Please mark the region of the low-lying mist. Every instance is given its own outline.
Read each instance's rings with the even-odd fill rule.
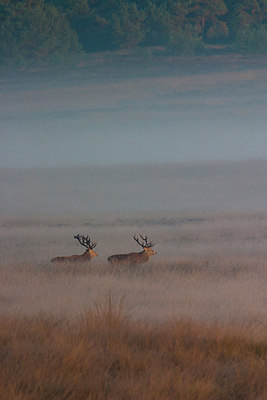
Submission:
[[[267,185],[267,160],[252,161],[196,163],[183,163],[160,165],[134,165],[102,167],[52,168],[12,169],[0,169],[1,195],[0,215],[78,214],[85,213],[110,213],[176,211],[180,212],[203,211],[207,212],[222,211],[250,211],[257,210],[266,211]]]
[[[193,58],[174,58],[144,62],[118,61],[113,64],[107,57],[96,55],[95,60],[86,66],[71,70],[53,71],[24,71],[2,75],[0,93],[1,106],[0,111],[1,134],[0,139],[0,167],[62,167],[67,166],[153,163],[226,160],[236,160],[254,158],[266,158],[267,138],[266,134],[267,70],[265,57],[250,59],[238,56]]]

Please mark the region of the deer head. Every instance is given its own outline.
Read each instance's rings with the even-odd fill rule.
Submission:
[[[96,247],[97,243],[95,242],[91,242],[90,238],[87,235],[86,237],[79,234],[75,235],[74,234],[74,238],[78,240],[80,244],[86,248],[86,254],[88,251],[91,257],[95,257],[99,255],[93,250]]]
[[[148,242],[148,240],[147,236],[142,236],[140,233],[139,235],[143,241],[142,244],[136,236],[136,235],[133,236],[134,240],[141,246],[148,256],[154,255],[157,253],[151,249],[151,248],[156,244],[152,242]]]

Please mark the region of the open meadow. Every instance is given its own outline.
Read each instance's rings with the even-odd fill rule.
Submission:
[[[110,294],[118,301],[123,299],[125,311],[136,320],[153,321],[160,323],[171,318],[180,318],[205,322],[253,327],[263,333],[266,328],[266,312],[267,222],[266,213],[224,213],[208,214],[145,214],[121,216],[108,215],[104,216],[52,217],[1,217],[1,297],[0,310],[2,315],[9,314],[32,315],[41,312],[56,315],[72,317],[82,312],[96,302],[104,300]],[[156,243],[155,249],[157,253],[146,264],[129,267],[109,265],[106,259],[109,255],[141,250],[133,239],[133,235],[139,232],[144,233]],[[87,264],[69,265],[50,264],[50,259],[58,255],[82,254],[84,249],[72,236],[78,233],[88,235],[96,242],[99,256]]]
[[[266,337],[267,315],[266,311],[267,275],[267,212],[177,213],[146,214],[61,216],[0,217],[1,256],[0,279],[1,284],[0,309],[1,318],[0,331],[1,366],[0,371],[0,394],[3,399],[151,399],[264,399],[266,395]],[[131,236],[136,232],[143,232],[156,243],[157,254],[146,264],[128,267],[108,265],[106,258],[115,252],[140,251]],[[59,255],[81,254],[84,249],[72,238],[75,233],[87,234],[97,242],[98,257],[88,264],[64,265],[50,264],[50,258]]]
[[[115,56],[111,54],[94,55],[76,69],[6,71],[0,76],[1,122],[0,149],[0,400],[265,400],[267,396],[267,228],[266,91],[267,75],[266,58],[235,55],[208,57],[176,57],[158,58],[148,54],[140,58],[119,51]],[[157,253],[145,264],[125,267],[107,264],[107,256],[118,253],[138,252],[142,250],[132,238],[137,233],[147,235]],[[51,264],[51,258],[83,253],[84,249],[73,236],[78,234],[91,236],[99,256],[84,264]]]

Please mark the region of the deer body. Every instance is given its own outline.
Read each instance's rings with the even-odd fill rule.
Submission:
[[[78,235],[74,236],[74,238],[78,239],[79,243],[88,249],[81,255],[61,256],[50,259],[52,263],[74,263],[87,262],[98,255],[93,249],[96,245],[96,243],[91,243],[90,239],[87,235],[87,237],[86,237]]]
[[[150,248],[155,245],[151,242],[147,244],[147,237],[143,238],[140,234],[141,238],[146,242],[142,244],[141,244],[135,236],[134,237],[138,244],[142,246],[144,250],[140,252],[136,253],[137,252],[133,252],[126,254],[116,254],[111,256],[107,259],[110,264],[124,265],[125,266],[140,264],[146,263],[149,259],[149,257],[156,254],[157,253]]]
[[[107,260],[112,264],[132,265],[137,264],[142,264],[148,261],[149,260],[149,256],[147,255],[145,251],[144,251],[137,253],[133,252],[128,254],[119,254],[110,256]]]
[[[80,262],[86,262],[90,261],[93,257],[97,256],[97,253],[93,251],[94,255],[92,254],[88,251],[86,251],[86,252],[80,255],[62,256],[56,257],[51,259],[51,262],[54,263],[66,263],[73,262],[71,263]]]

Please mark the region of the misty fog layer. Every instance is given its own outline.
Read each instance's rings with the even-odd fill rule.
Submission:
[[[235,211],[267,211],[267,160],[250,160],[252,161],[183,163],[159,165],[98,166],[59,168],[0,169],[1,200],[0,207],[0,215],[78,214],[85,213],[96,213],[146,212],[173,211],[177,212],[190,211],[204,211],[210,212],[226,210]]]
[[[24,72],[2,76],[0,94],[1,98],[0,119],[1,128],[0,147],[0,167],[68,166],[83,165],[101,165],[150,162],[154,163],[207,160],[232,160],[252,158],[266,158],[267,138],[266,130],[267,122],[266,106],[267,102],[267,75],[266,60],[262,58],[256,61],[236,58],[220,59],[209,58],[203,59],[188,58],[187,61],[166,61],[164,67],[153,66],[153,61],[146,65],[135,67],[128,64],[110,65],[106,60],[98,66],[97,62],[86,68],[53,72],[38,71]]]

